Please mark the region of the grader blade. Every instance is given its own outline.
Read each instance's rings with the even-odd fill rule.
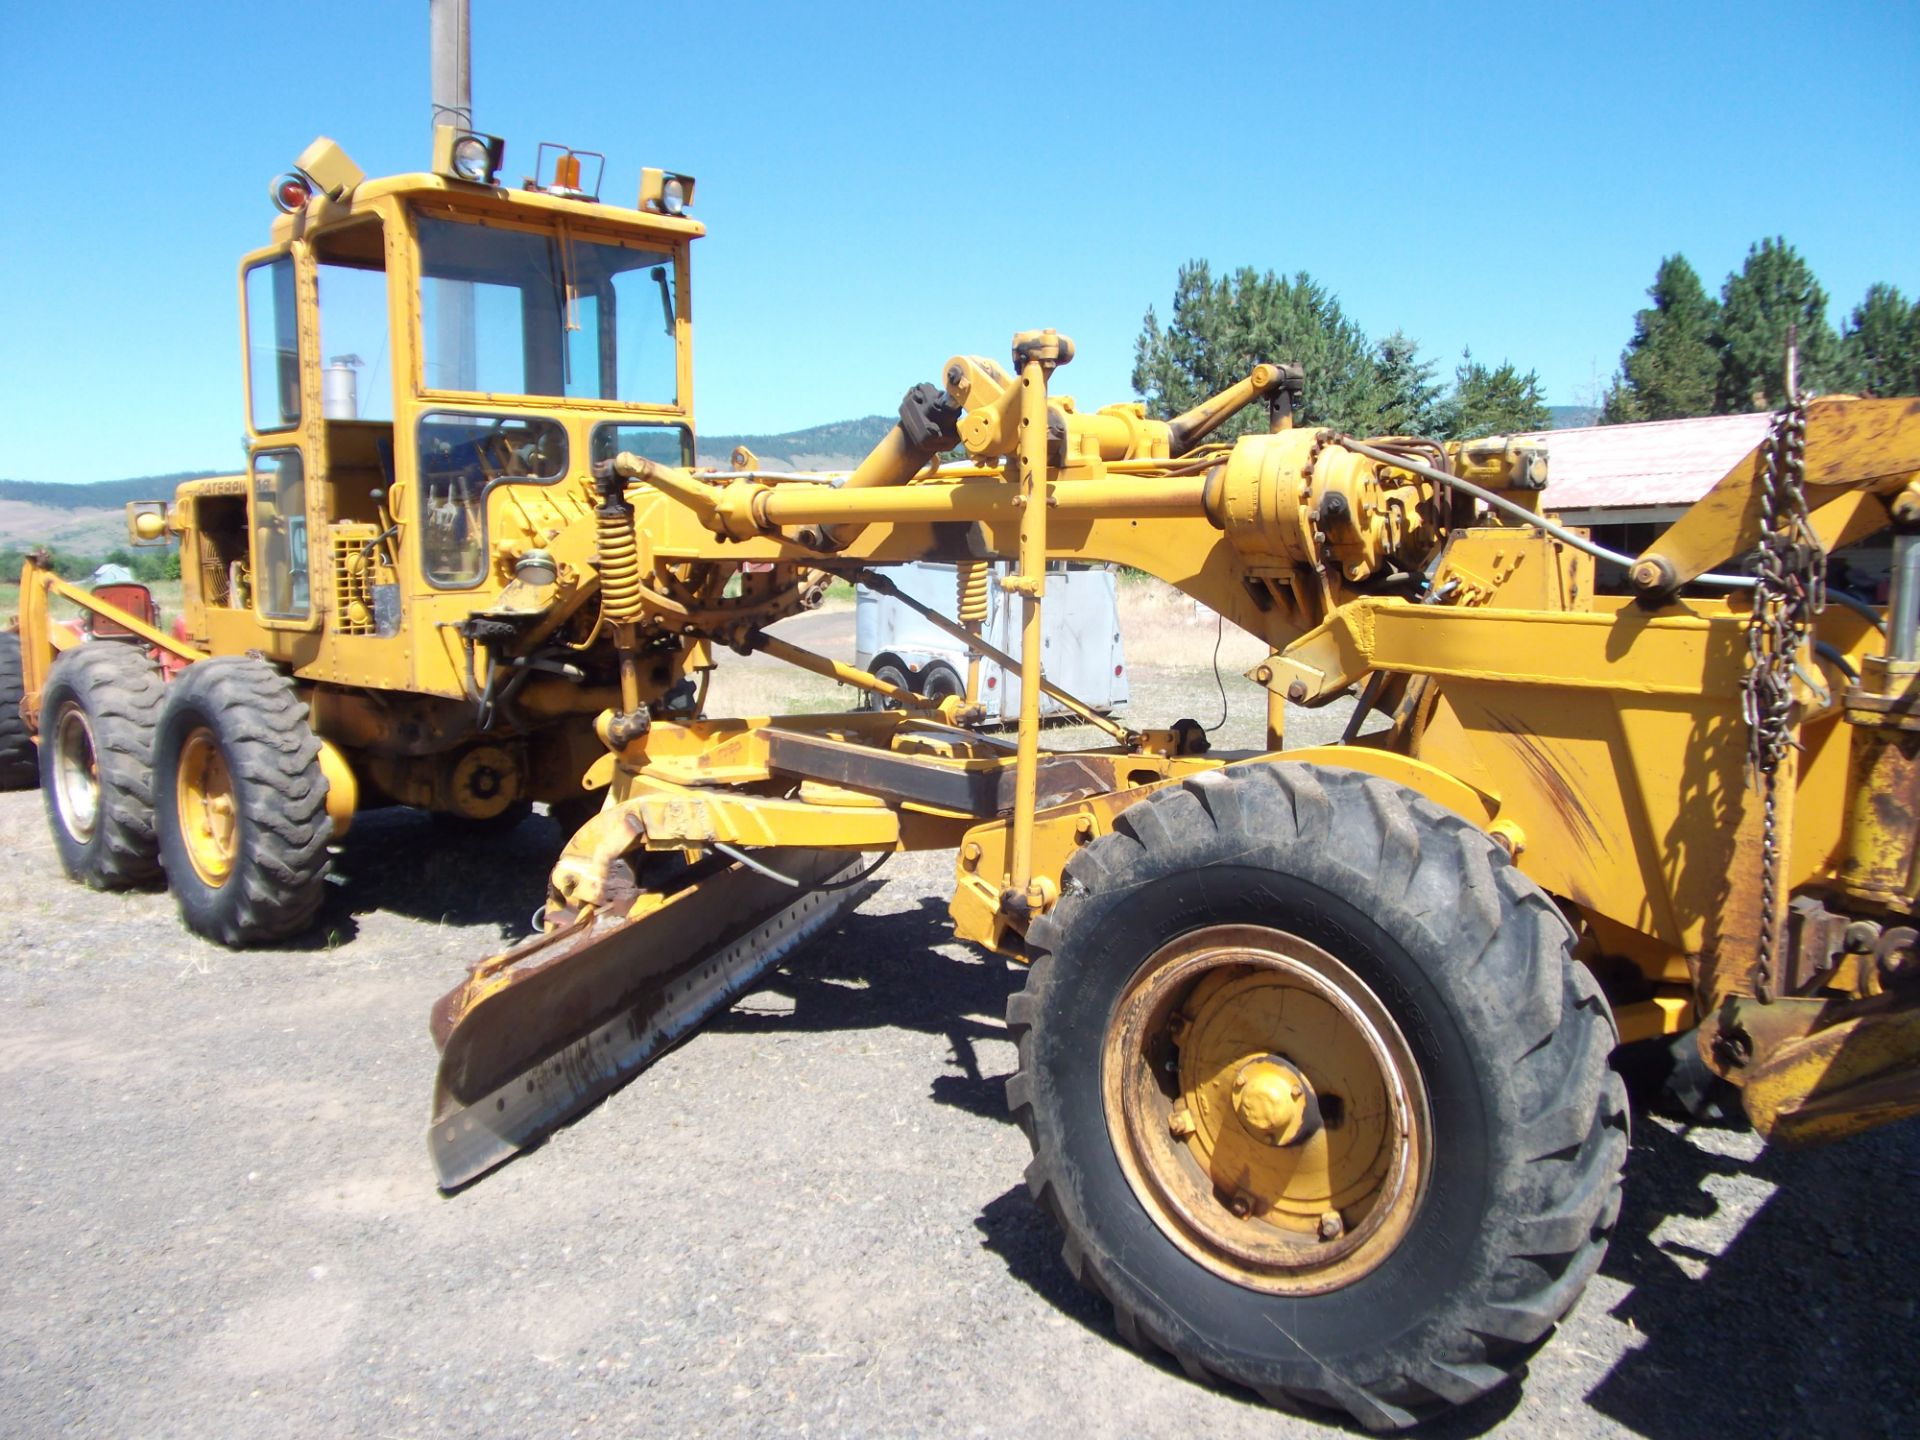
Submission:
[[[744,993],[774,964],[853,906],[876,886],[825,889],[853,872],[860,857],[837,851],[778,850],[765,852],[769,864],[808,888],[788,887],[736,864],[699,877],[635,918],[600,916],[540,936],[483,963],[433,1008],[432,1029],[441,1049],[429,1146],[441,1188],[452,1190],[479,1177],[613,1092],[708,1018]]]

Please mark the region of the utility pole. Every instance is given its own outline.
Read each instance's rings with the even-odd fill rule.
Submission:
[[[429,0],[432,126],[448,125],[463,130],[472,128],[470,15],[469,0]],[[426,379],[434,387],[471,391],[477,388],[477,350],[474,294],[471,281],[425,278],[422,289],[431,288],[436,307],[433,365]]]

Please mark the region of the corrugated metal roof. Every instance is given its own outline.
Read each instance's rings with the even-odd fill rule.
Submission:
[[[1699,499],[1766,435],[1772,416],[1758,413],[1544,431],[1523,438],[1544,442],[1549,450],[1549,484],[1544,498],[1548,509],[1573,510],[1683,505]]]

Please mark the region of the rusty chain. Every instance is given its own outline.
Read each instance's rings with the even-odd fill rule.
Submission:
[[[1777,935],[1777,900],[1781,862],[1777,796],[1780,770],[1794,741],[1792,724],[1794,668],[1825,598],[1825,551],[1809,519],[1804,486],[1806,404],[1790,379],[1788,404],[1776,417],[1762,448],[1761,532],[1753,603],[1746,629],[1750,662],[1743,688],[1743,710],[1748,729],[1747,779],[1761,797],[1763,808],[1760,899],[1761,919],[1754,979],[1755,999],[1770,1004]]]

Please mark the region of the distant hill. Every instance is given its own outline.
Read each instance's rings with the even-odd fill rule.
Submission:
[[[48,546],[83,556],[97,556],[127,544],[124,506],[134,500],[170,499],[179,483],[222,472],[202,471],[80,484],[0,479],[0,546],[25,548]]]
[[[745,445],[769,468],[803,470],[846,470],[858,464],[896,423],[893,418],[876,415],[775,434],[741,435],[699,434],[696,444],[699,465],[728,468],[734,448]]]
[[[1547,407],[1550,417],[1550,429],[1583,428],[1592,426],[1598,423],[1600,412],[1598,408],[1590,406],[1563,405]]]
[[[179,483],[221,473],[214,471],[196,471],[81,484],[0,479],[0,501],[17,501],[64,510],[110,508],[119,509],[131,501],[171,498]]]

